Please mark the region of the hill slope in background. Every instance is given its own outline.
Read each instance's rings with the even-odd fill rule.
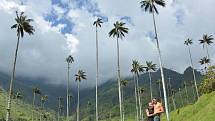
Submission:
[[[15,83],[15,90],[21,90],[26,100],[31,102],[32,98],[32,87],[35,86],[40,88],[44,94],[48,95],[47,107],[56,110],[57,99],[58,95],[64,97],[63,104],[66,104],[66,91],[65,86],[59,85],[53,85],[46,83],[46,81],[42,79],[32,79],[20,77],[17,77]],[[100,119],[105,119],[119,116],[118,97],[118,87],[115,79],[110,79],[103,84],[99,86],[99,99],[98,97],[99,103],[99,113]],[[94,118],[95,106],[94,101],[95,103],[95,89],[87,89],[81,90],[80,94],[81,118],[83,119]],[[183,82],[192,80],[192,68],[188,67],[183,74],[177,72],[169,69],[164,68],[164,72],[167,84],[169,78],[171,79],[170,82],[172,88],[177,89],[182,86]],[[134,93],[134,88],[133,77],[127,77],[123,79],[129,80],[128,86],[124,88],[124,92],[125,106],[126,111],[125,113],[127,117],[134,115],[135,111],[134,106],[135,102]],[[149,81],[148,74],[146,73],[140,75],[140,85],[145,88],[144,99],[144,104],[145,106],[150,97],[149,94]],[[153,95],[159,97],[158,83],[157,85],[156,81],[160,79],[160,72],[159,70],[151,73],[152,77]],[[9,76],[0,72],[0,84],[4,89],[8,89]],[[71,112],[75,118],[75,106],[77,98],[76,97],[76,90],[72,90],[73,99],[72,101]],[[196,72],[198,83],[202,76],[200,72]],[[37,100],[37,104],[39,104],[39,100]],[[87,103],[90,102],[90,106],[89,103]]]
[[[12,107],[11,114],[13,121],[29,121],[31,120],[32,112],[32,108],[33,110],[32,106],[20,100],[13,100],[12,103]],[[6,114],[6,108],[5,104],[6,106],[7,97],[4,91],[2,89],[0,92],[0,120],[5,118]],[[39,120],[40,115],[42,116],[41,110],[40,112],[38,108],[37,107],[34,111],[34,114],[35,120]],[[46,114],[47,118],[46,120],[51,120],[53,121],[54,117],[53,113],[55,112],[50,113],[46,112],[47,113],[43,113]]]
[[[189,105],[185,107],[178,109],[175,111],[171,112],[170,117],[171,117],[171,121],[215,121],[215,102],[215,92],[211,92],[213,93],[202,95],[199,100],[194,104],[193,105]],[[165,118],[162,119],[165,121],[166,121]],[[164,115],[162,116],[165,117]]]

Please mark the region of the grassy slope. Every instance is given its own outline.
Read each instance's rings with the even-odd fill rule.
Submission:
[[[215,121],[215,114],[214,116],[215,110],[215,92],[201,96],[199,100],[195,104],[191,105],[189,105],[176,111],[171,112],[171,121]],[[165,121],[164,117],[163,120],[164,121]]]
[[[31,119],[32,111],[32,106],[28,104],[24,103],[20,101],[19,101],[14,102],[13,100],[12,105],[12,111],[11,113],[12,119],[22,119],[23,121],[27,120],[25,121],[29,121]],[[6,114],[6,106],[5,108],[6,102],[6,98],[7,98],[5,93],[1,91],[0,94],[0,119],[4,118]],[[34,113],[35,111],[34,117],[38,119],[39,115],[39,112],[35,110]]]

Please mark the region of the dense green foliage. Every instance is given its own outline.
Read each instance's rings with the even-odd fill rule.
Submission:
[[[209,93],[213,91],[215,91],[215,66],[210,66],[212,67],[209,67],[207,72],[206,75],[205,75],[203,80],[199,87],[199,89],[202,94]]]

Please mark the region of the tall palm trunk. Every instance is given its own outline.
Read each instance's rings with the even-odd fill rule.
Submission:
[[[137,83],[136,76],[134,73],[134,79],[135,91],[135,95],[136,109],[136,121],[139,121],[139,114],[138,103],[137,90],[137,85],[136,81]]]
[[[185,85],[185,91],[187,104],[189,103],[189,100],[187,87],[186,82]]]
[[[141,96],[141,106],[143,109],[142,105],[143,99],[143,93]],[[141,115],[142,121],[144,121],[143,112]]]
[[[59,100],[58,105],[58,114],[57,121],[61,120],[60,119],[60,114],[61,102],[59,98],[58,102]]]
[[[193,76],[195,87],[197,98],[199,98],[199,94],[197,84],[195,72],[192,58],[190,47],[188,46],[189,53],[190,61],[191,63]]]
[[[141,117],[142,119],[142,109],[140,95],[139,82],[139,75],[137,73],[137,94],[139,107],[139,120],[143,121],[142,120]]]
[[[159,81],[159,91],[160,99],[162,96],[161,89],[161,85]]]
[[[11,109],[11,99],[12,95],[13,83],[15,77],[16,65],[17,56],[19,47],[20,37],[18,34],[17,44],[16,47],[14,60],[13,65],[12,76],[11,77],[9,89],[8,99],[7,106],[6,121],[9,121]]]
[[[176,95],[174,93],[172,96],[172,101],[174,109],[175,111],[177,109],[174,96]]]
[[[148,72],[150,81],[150,91],[151,101],[153,97],[152,90],[152,81],[151,74],[152,73]]]
[[[42,116],[43,108],[43,104],[41,100],[40,103],[41,112],[39,113],[40,117],[40,121],[42,121]]]
[[[193,102],[197,101],[196,100],[196,97],[195,88],[193,84],[191,82],[191,86],[193,94]]]
[[[119,99],[120,113],[120,121],[122,121],[122,108],[121,95],[121,91],[120,80],[121,82],[120,75],[120,60],[119,53],[120,55],[119,51],[120,47],[119,49],[119,39],[117,36],[117,64],[118,70],[117,68],[118,76],[118,89],[119,93],[118,91],[119,95]]]
[[[125,117],[125,113],[124,100],[124,91],[122,86],[122,109],[123,113],[122,120],[124,121]]]
[[[168,101],[170,102],[171,100],[171,94],[172,96],[171,90],[172,86],[171,88],[171,78],[168,79],[167,87],[168,89],[167,88],[168,92],[168,95],[167,93],[168,97]],[[169,111],[171,111],[171,106],[169,102],[169,106],[168,104],[169,107]]]
[[[184,105],[183,98],[181,93],[181,89],[179,89],[179,93],[181,100],[182,108]]]
[[[34,121],[34,115],[35,105],[34,107],[35,103],[36,93],[34,91],[33,95],[33,99],[32,108],[32,121]]]
[[[153,21],[154,25],[155,37],[157,45],[157,48],[159,56],[159,62],[161,74],[162,85],[163,87],[163,92],[165,105],[165,109],[167,121],[170,121],[168,108],[168,104],[166,90],[165,82],[164,77],[163,67],[161,53],[159,45],[159,43],[157,31],[155,19],[154,12],[154,10],[152,14],[153,16]]]
[[[70,67],[68,66],[70,66],[68,62],[67,78],[67,115],[66,120],[68,121],[69,119],[69,73]]]
[[[206,44],[206,50],[208,59],[210,59],[208,47]]]
[[[80,121],[79,113],[80,109],[79,110],[80,103],[79,105],[80,101],[80,93],[79,95],[80,91],[80,83],[78,79],[78,98],[77,111],[77,121]]]
[[[99,68],[98,55],[99,57],[98,53],[99,49],[98,51],[98,34],[97,25],[96,28],[96,121],[98,121],[98,84],[99,72]]]

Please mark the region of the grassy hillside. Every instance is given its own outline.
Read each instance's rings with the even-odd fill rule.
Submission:
[[[186,106],[186,107],[181,108],[175,111],[171,112],[170,117],[171,115],[171,121],[215,121],[215,92],[211,92],[213,93],[202,95],[199,100],[195,104]],[[163,118],[163,121],[165,121],[165,118]]]
[[[29,121],[31,120],[32,110],[32,106],[23,102],[20,100],[14,101],[13,99],[12,105],[12,109],[11,114],[13,121]],[[6,102],[7,97],[5,92],[1,90],[0,93],[0,120],[2,121],[6,115],[6,109],[5,105],[7,104]],[[38,121],[40,116],[39,109],[37,108],[34,112],[35,120]],[[51,113],[47,113],[46,111],[46,116],[47,116],[49,120],[53,119],[53,115]]]

